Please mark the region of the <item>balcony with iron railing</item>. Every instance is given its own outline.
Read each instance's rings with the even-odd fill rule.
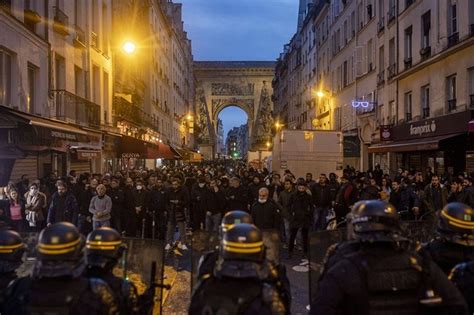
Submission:
[[[405,115],[405,120],[406,122],[410,122],[412,119],[412,114],[411,112],[407,112]]]
[[[408,69],[412,67],[412,58],[410,55],[409,57],[405,57],[404,59],[404,63],[405,69]]]
[[[159,131],[159,126],[158,119],[146,113],[143,109],[138,106],[134,104],[129,102],[121,97],[115,97],[113,104],[113,110],[114,122],[121,120],[125,120],[131,122],[131,123],[140,127],[148,127]]]
[[[431,54],[431,45],[430,47],[427,43],[425,46],[420,49],[420,55],[422,58],[423,59],[429,58]]]
[[[449,37],[448,35],[448,47],[451,47],[455,45],[459,42],[459,34],[458,32],[454,32],[456,33],[452,33]]]
[[[455,98],[453,99],[447,100],[447,105],[449,113],[450,112],[456,110],[456,100]]]
[[[396,67],[396,63],[392,63],[387,69],[387,79],[389,80],[396,76],[397,71]]]
[[[469,96],[470,100],[470,104],[469,102],[471,108],[474,108],[474,94],[470,94]]]
[[[409,8],[415,1],[416,0],[406,0],[405,3],[405,10]]]
[[[79,125],[89,127],[96,128],[100,126],[100,105],[99,105],[65,90],[53,90],[54,98],[55,96],[56,112],[54,118]]]
[[[70,34],[69,27],[68,17],[59,7],[55,6],[53,7],[54,11],[54,20],[53,27],[54,31],[64,36],[66,36]]]
[[[380,71],[377,75],[377,86],[379,87],[383,85],[384,85],[385,81],[385,74],[383,69],[382,71]]]

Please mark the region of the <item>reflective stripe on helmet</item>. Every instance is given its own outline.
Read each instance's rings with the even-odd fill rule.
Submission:
[[[446,217],[444,218],[448,219],[449,223],[450,224],[457,227],[465,229],[474,229],[474,222],[464,221],[451,216],[444,210],[441,211],[441,216]]]
[[[231,253],[248,254],[260,253],[262,250],[262,248],[261,247],[249,248],[239,248],[228,246],[224,246],[224,251],[231,252]]]
[[[122,243],[122,241],[120,240],[116,241],[87,241],[86,245],[99,246],[103,245],[108,246],[114,246],[121,245]]]
[[[263,246],[263,241],[251,243],[244,243],[228,241],[225,240],[223,241],[224,245],[233,246],[231,247],[246,248],[259,247]]]
[[[55,245],[49,244],[39,243],[38,246],[41,249],[61,249],[69,247],[74,246],[80,243],[81,239],[79,237],[78,239],[69,243],[63,244],[59,244]]]

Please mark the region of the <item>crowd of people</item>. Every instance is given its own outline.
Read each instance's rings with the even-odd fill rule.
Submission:
[[[289,169],[282,175],[252,168],[243,163],[226,163],[213,162],[205,164],[163,167],[155,170],[139,170],[100,174],[78,174],[73,170],[66,176],[58,178],[54,173],[41,180],[30,181],[27,175],[23,175],[18,183],[9,182],[7,186],[0,189],[0,223],[20,232],[39,231],[46,226],[56,222],[72,222],[85,235],[97,227],[112,227],[124,235],[132,237],[145,237],[166,239],[168,250],[174,245],[175,228],[179,231],[177,246],[182,249],[187,249],[187,235],[189,230],[204,230],[215,233],[224,214],[233,210],[244,210],[251,214],[257,227],[264,229],[278,229],[292,255],[296,236],[300,230],[304,253],[307,253],[308,236],[309,230],[322,230],[334,225],[343,223],[353,204],[360,200],[384,200],[394,205],[402,219],[413,220],[432,220],[435,213],[443,208],[447,203],[455,201],[474,206],[474,195],[473,176],[461,174],[448,180],[435,174],[428,168],[424,174],[419,171],[400,170],[396,176],[385,175],[378,165],[366,172],[357,172],[348,165],[340,178],[335,173],[319,174],[315,179],[310,171],[304,178],[296,178]]]
[[[107,294],[113,296],[123,283],[111,274],[121,255],[121,236],[162,239],[166,241],[166,251],[176,247],[181,250],[188,250],[188,235],[200,230],[219,235],[221,249],[203,259],[191,308],[204,309],[208,303],[223,304],[211,297],[221,291],[222,277],[231,279],[237,289],[250,274],[260,280],[250,281],[257,291],[241,291],[256,294],[262,283],[273,288],[272,298],[265,302],[272,304],[284,314],[289,312],[291,301],[288,279],[282,266],[266,258],[261,232],[268,230],[277,231],[291,258],[296,245],[301,245],[304,259],[308,251],[308,232],[336,228],[345,223],[349,228],[348,241],[341,243],[328,253],[323,274],[319,280],[319,291],[311,311],[316,314],[346,313],[356,315],[360,311],[391,309],[397,312],[401,309],[412,310],[418,302],[442,306],[454,314],[465,314],[466,306],[460,293],[448,280],[447,275],[452,274],[452,279],[468,297],[473,284],[469,275],[474,263],[457,265],[474,260],[474,197],[473,176],[465,174],[443,178],[426,169],[424,173],[411,170],[399,170],[395,177],[384,174],[378,165],[366,172],[358,172],[347,166],[340,177],[333,173],[320,175],[315,179],[310,171],[299,179],[288,170],[283,175],[263,169],[258,169],[241,162],[226,163],[214,161],[195,165],[167,166],[152,170],[136,170],[102,174],[77,174],[74,170],[60,179],[53,174],[43,179],[30,181],[27,175],[23,175],[18,183],[11,182],[0,190],[0,261],[3,247],[12,258],[4,267],[5,276],[0,280],[9,279],[22,261],[17,251],[22,238],[16,232],[41,232],[37,249],[39,255],[31,278],[20,281],[20,290],[36,294],[31,285],[55,287],[66,274],[76,280],[69,283],[71,290],[82,281],[79,277],[102,278],[113,290],[102,290],[102,306],[109,304],[108,309],[125,308],[119,303],[128,303],[138,312],[137,294],[107,302]],[[437,226],[439,235],[417,253],[407,249],[411,241],[400,236],[400,220],[430,221]],[[81,259],[80,234],[88,235],[86,266]],[[398,304],[386,305],[386,299],[378,300],[378,293],[391,295]],[[7,297],[18,303],[19,292],[7,290]],[[353,287],[363,287],[367,279],[368,291],[353,291]],[[418,290],[423,293],[423,297],[413,295]],[[95,287],[100,282],[83,285]],[[89,291],[83,299],[92,298]],[[34,282],[44,277],[49,280]],[[11,289],[17,291],[18,283]]]

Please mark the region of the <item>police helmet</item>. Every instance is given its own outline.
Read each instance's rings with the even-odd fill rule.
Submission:
[[[0,230],[0,272],[11,272],[18,268],[22,263],[22,257],[25,250],[25,245],[21,237],[17,232],[10,230]]]
[[[51,225],[42,230],[39,236],[37,248],[38,258],[43,261],[76,261],[82,258],[82,251],[84,243],[81,235],[75,226],[68,222],[59,222]]]
[[[351,223],[355,239],[361,240],[380,241],[393,241],[393,237],[400,229],[398,214],[394,206],[384,201],[378,200],[364,200],[356,203],[352,209],[352,218]]]
[[[239,210],[234,210],[236,211],[231,211],[225,214],[221,222],[221,227],[223,232],[226,232],[232,225],[237,224],[245,223],[249,224],[253,224],[253,220],[252,218],[247,212]]]
[[[439,214],[438,227],[438,232],[449,241],[467,246],[474,246],[474,210],[470,207],[462,203],[454,202],[446,205]]]
[[[229,228],[223,236],[220,247],[221,257],[225,260],[240,260],[262,262],[265,256],[265,248],[263,242],[262,232],[253,224],[242,223],[233,225]]]
[[[114,263],[121,257],[126,247],[123,243],[120,234],[114,229],[107,227],[102,227],[93,231],[87,236],[86,245],[86,261],[89,266],[105,267],[107,263],[111,262]]]

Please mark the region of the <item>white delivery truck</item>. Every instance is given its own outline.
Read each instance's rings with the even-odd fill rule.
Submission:
[[[343,164],[343,140],[342,133],[337,131],[307,130],[281,130],[276,133],[273,144],[272,157],[272,171],[277,172],[283,175],[287,169],[298,178],[304,177],[307,172],[313,173],[313,178],[317,179],[320,173],[324,173],[327,175],[332,172],[337,174],[338,176],[342,176]]]

